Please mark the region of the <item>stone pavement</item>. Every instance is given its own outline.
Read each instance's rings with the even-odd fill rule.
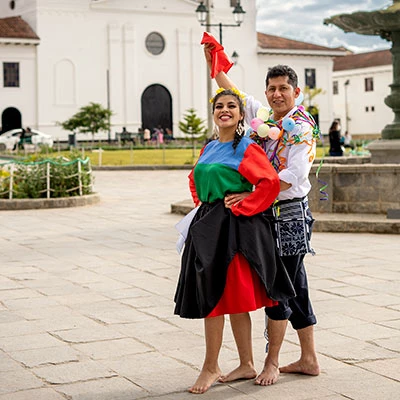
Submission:
[[[170,203],[190,197],[187,187],[187,171],[96,171],[96,189],[102,198],[99,204],[77,208],[9,211],[0,211],[0,400],[129,400],[133,399],[180,400],[194,398],[186,390],[196,379],[204,354],[202,320],[183,320],[173,315],[173,297],[179,270],[179,257],[175,249],[176,233],[173,227],[181,217],[170,213]],[[318,377],[282,374],[278,382],[270,387],[259,387],[248,381],[214,385],[201,399],[263,400],[268,399],[284,400],[398,399],[400,388],[400,249],[398,235],[356,234],[316,232],[312,239],[317,256],[306,256],[313,303],[317,314],[316,341],[322,372]],[[255,360],[257,369],[261,369],[264,357],[263,311],[252,312]],[[228,322],[220,361],[224,372],[237,365],[236,350]],[[281,364],[298,359],[299,348],[295,333],[290,327],[281,354]]]

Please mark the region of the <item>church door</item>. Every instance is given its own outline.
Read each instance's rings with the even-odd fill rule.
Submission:
[[[20,111],[16,108],[12,107],[7,107],[3,112],[1,117],[2,127],[2,131],[0,132],[6,132],[13,129],[22,128],[22,119]]]
[[[141,98],[142,122],[142,128],[144,129],[148,128],[152,133],[155,127],[161,126],[165,132],[167,128],[172,129],[173,122],[172,119],[172,99],[169,91],[163,86],[158,84],[154,84],[147,87],[144,91]]]

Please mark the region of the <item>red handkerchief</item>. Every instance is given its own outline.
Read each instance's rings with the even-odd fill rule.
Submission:
[[[211,52],[212,57],[211,78],[215,78],[218,73],[222,71],[227,73],[233,65],[233,62],[230,61],[228,57],[224,51],[224,48],[213,36],[206,32],[204,32],[201,44],[209,43],[214,45],[214,46]]]

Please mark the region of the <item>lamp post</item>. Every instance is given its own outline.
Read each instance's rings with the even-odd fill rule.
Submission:
[[[195,12],[196,12],[199,23],[200,22],[201,26],[205,26],[206,28],[213,27],[219,27],[219,41],[222,45],[222,27],[240,27],[241,23],[243,22],[244,18],[245,11],[243,9],[240,4],[240,0],[238,0],[234,9],[232,13],[233,13],[235,24],[222,24],[224,23],[211,24],[208,17],[209,13],[208,0],[206,0],[206,5],[201,1]]]
[[[222,46],[222,27],[239,27],[243,21],[245,12],[240,4],[240,0],[238,0],[234,9],[233,14],[236,24],[224,24],[220,23],[216,24],[211,24],[209,9],[209,0],[205,0],[206,5],[202,0],[199,5],[195,10],[197,17],[198,21],[200,22],[201,26],[205,26],[207,32],[210,32],[210,27],[217,26],[219,27],[219,41]],[[211,112],[209,105],[209,100],[212,96],[212,83],[209,77],[209,73],[207,68],[207,124],[208,132],[212,132],[213,128],[213,122]],[[234,57],[232,57],[234,62],[235,62]],[[237,63],[237,57],[236,60]]]
[[[107,95],[107,108],[110,109],[110,73],[109,69],[107,69],[106,73],[106,77]],[[108,131],[108,143],[111,143],[111,116],[109,116],[108,119],[108,126],[109,124]]]
[[[235,64],[233,65],[237,65],[239,57],[239,54],[234,50],[231,56],[232,62]]]
[[[347,79],[344,84],[345,94],[345,122],[346,132],[349,132],[349,126],[348,128],[349,122],[348,109],[348,105],[347,92],[348,86],[350,82],[349,79]]]

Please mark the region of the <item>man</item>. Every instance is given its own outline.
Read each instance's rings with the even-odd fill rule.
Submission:
[[[300,94],[297,75],[291,67],[278,65],[270,69],[267,75],[265,95],[273,113],[268,119],[274,121],[280,130],[281,138],[262,140],[262,144],[270,160],[276,169],[280,178],[280,191],[277,200],[282,203],[294,201],[304,204],[310,224],[310,235],[311,231],[312,218],[307,205],[307,195],[311,188],[308,177],[316,152],[316,128],[312,121],[305,118],[298,118],[294,130],[289,132],[282,128],[282,121],[289,116],[296,120],[296,114],[306,115],[296,105],[296,99]],[[307,278],[303,261],[306,251],[301,254],[282,256],[283,261],[291,279],[297,294],[295,298],[265,311],[268,318],[267,328],[269,340],[268,351],[262,372],[256,377],[255,383],[264,386],[270,385],[276,382],[280,372],[305,374],[315,376],[319,374],[320,370],[314,343],[314,325],[316,321],[309,297]],[[301,353],[299,360],[286,366],[279,368],[279,354],[286,330],[288,319],[296,330],[300,341]],[[224,382],[251,377],[252,359],[241,359],[239,367],[220,379]],[[262,104],[250,96],[246,96],[246,122],[250,125]],[[237,87],[233,82],[223,71],[214,76],[218,86],[226,88]],[[228,206],[242,200],[248,194],[240,193],[227,196],[225,202]],[[206,44],[204,50],[207,63],[211,70],[212,54],[212,46]],[[232,328],[234,333],[239,320],[231,319]]]

